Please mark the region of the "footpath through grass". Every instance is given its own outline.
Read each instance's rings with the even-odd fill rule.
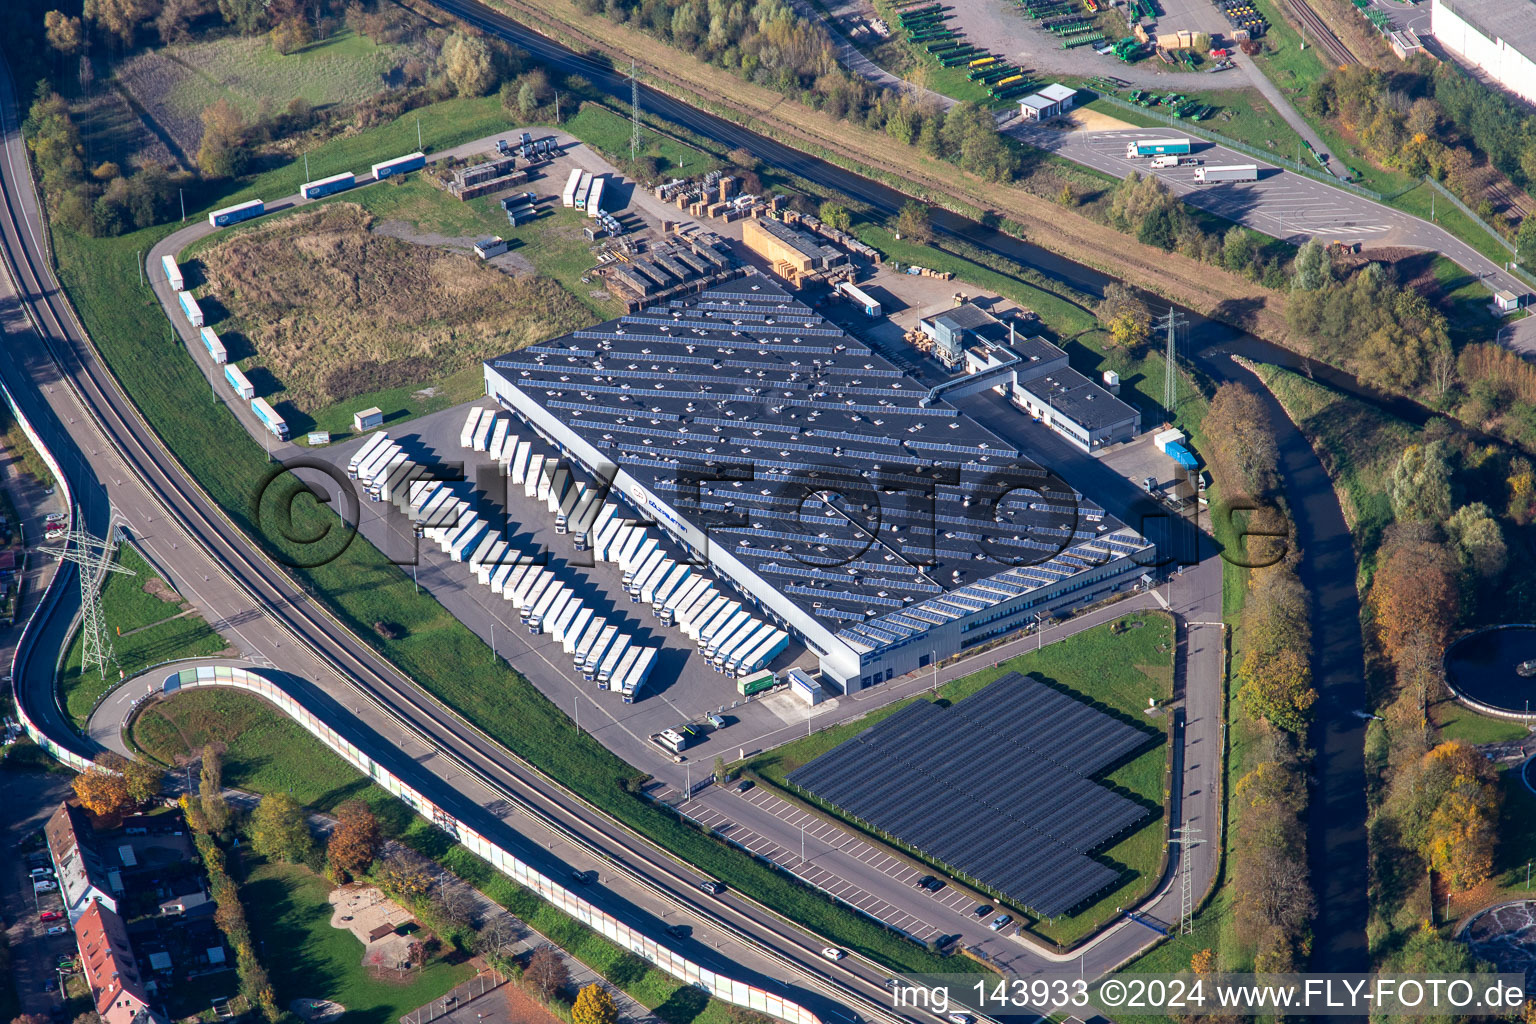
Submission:
[[[1101,860],[1122,870],[1121,880],[1098,900],[1074,914],[1051,921],[1020,914],[1032,932],[1049,941],[1071,946],[1117,916],[1117,908],[1140,900],[1157,880],[1165,846],[1163,810],[1166,800],[1166,718],[1148,719],[1144,713],[1149,698],[1171,699],[1173,666],[1172,619],[1161,612],[1139,612],[1082,632],[1037,651],[1031,651],[938,687],[936,700],[952,703],[972,694],[1003,675],[1016,671],[1039,679],[1087,703],[1146,728],[1151,746],[1104,775],[1103,782],[1154,811],[1143,827],[1102,851]],[[743,767],[802,802],[808,803],[878,844],[895,846],[919,861],[927,861],[921,852],[867,832],[861,824],[787,781],[791,772],[926,695],[886,705],[865,716],[783,745],[743,762]]]
[[[982,970],[969,959],[940,957],[833,902],[626,790],[625,783],[641,775],[587,734],[576,731],[568,717],[426,593],[416,593],[409,576],[361,538],[339,557],[295,574],[342,621],[443,703],[577,794],[700,869],[842,946],[907,971]],[[175,227],[166,225],[113,239],[92,239],[55,229],[60,276],[106,362],[149,423],[185,468],[252,538],[289,561],[318,561],[320,553],[284,538],[321,536],[335,527],[334,513],[302,495],[290,504],[283,486],[263,488],[268,465],[262,446],[246,434],[172,332],[151,292],[139,283],[137,255]],[[320,168],[311,157],[311,176],[353,168],[414,148],[416,114],[341,141]],[[505,119],[488,102],[456,100],[420,111],[422,125],[441,145],[505,128]],[[288,174],[284,195],[298,186],[292,171],[269,172],[260,182],[225,198],[277,193],[278,174]],[[402,635],[386,641],[372,627],[378,621],[397,623]]]
[[[114,647],[115,663],[109,665],[104,679],[96,670],[82,670],[83,632],[76,632],[62,664],[58,684],[66,712],[77,727],[82,729],[97,700],[119,682],[119,671],[129,679],[153,665],[181,658],[211,655],[225,649],[225,642],[189,605],[160,578],[146,560],[128,545],[119,546],[116,561],[135,574],[109,573],[101,591],[103,615]]]

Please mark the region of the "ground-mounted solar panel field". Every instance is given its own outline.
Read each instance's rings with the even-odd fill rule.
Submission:
[[[1146,807],[1093,780],[1095,776],[1156,740],[1158,735],[1117,719],[1033,679],[1012,672],[948,708],[919,700],[791,773],[787,781],[1034,913],[1051,918],[1077,907],[1117,881],[1118,872],[1090,854],[1140,824],[1150,813]]]

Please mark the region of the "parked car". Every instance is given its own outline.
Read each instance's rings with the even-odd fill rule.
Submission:
[[[979,919],[983,918],[994,909],[991,905],[982,904],[977,906],[972,912],[972,916]]]
[[[717,896],[723,894],[725,890],[725,886],[721,883],[713,880],[707,880],[698,884],[699,888],[708,895]]]
[[[919,886],[931,893],[937,892],[944,888],[947,883],[942,879],[930,875],[925,877],[919,884]]]
[[[62,912],[58,910],[48,910],[40,913],[39,920],[44,922],[60,920],[64,916]]]
[[[39,893],[55,891],[58,887],[56,882],[48,880],[38,880],[34,882],[34,891]]]
[[[717,714],[709,714],[706,719],[712,727],[717,730],[725,728],[726,723],[724,718]]]
[[[573,881],[582,885],[589,885],[596,881],[598,876],[596,871],[589,871],[573,870],[570,876]]]
[[[666,934],[674,938],[681,939],[687,939],[691,933],[691,929],[688,925],[680,924],[674,924],[666,929]]]
[[[839,961],[847,956],[846,951],[835,947],[826,947],[821,952],[822,956],[832,961]]]
[[[48,928],[46,933],[49,935],[59,935],[69,933],[69,927],[62,925],[56,925]]]
[[[31,869],[30,874],[34,879],[44,879],[53,877],[53,870],[48,867],[36,867]]]
[[[988,928],[994,931],[1001,931],[1006,925],[1012,921],[1011,915],[1006,914],[1002,914],[992,921]]]
[[[744,793],[752,789],[755,784],[754,780],[748,779],[744,779],[739,782],[737,789],[739,793]]]
[[[924,875],[917,880],[914,884],[914,888],[926,889],[929,883],[934,880],[934,876],[930,875]]]

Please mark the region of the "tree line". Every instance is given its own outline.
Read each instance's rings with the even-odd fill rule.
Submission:
[[[1239,384],[1225,383],[1215,391],[1203,422],[1208,460],[1223,511],[1249,508],[1244,528],[1250,534],[1240,550],[1230,553],[1235,563],[1248,565],[1248,590],[1240,624],[1243,653],[1237,667],[1237,704],[1250,720],[1242,773],[1233,786],[1234,852],[1231,865],[1235,918],[1239,939],[1256,949],[1255,971],[1288,973],[1307,961],[1315,902],[1306,860],[1307,777],[1313,756],[1305,741],[1317,695],[1312,682],[1311,600],[1296,571],[1299,558],[1292,525],[1280,495],[1276,436],[1266,406],[1255,392]]]
[[[1493,208],[1479,187],[1479,169],[1485,160],[1528,192],[1536,185],[1536,117],[1503,95],[1470,78],[1452,62],[1439,62],[1420,55],[1401,67],[1388,69],[1354,65],[1329,70],[1313,87],[1305,102],[1311,115],[1333,119],[1356,139],[1364,153],[1375,163],[1417,176],[1428,175],[1443,183],[1506,235],[1512,235],[1519,224],[1518,212],[1508,219],[1495,217]]]

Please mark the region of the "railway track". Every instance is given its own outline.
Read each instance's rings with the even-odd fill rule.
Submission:
[[[254,551],[242,533],[181,469],[107,370],[63,294],[43,253],[40,233],[26,215],[17,191],[32,184],[12,179],[21,172],[8,160],[0,177],[0,246],[27,314],[68,388],[127,469],[141,481],[161,514],[176,521],[256,607],[264,608],[296,647],[310,651],[335,672],[352,692],[413,739],[442,755],[455,769],[496,797],[509,802],[538,827],[577,847],[653,898],[723,932],[797,978],[836,1017],[839,1004],[854,1007],[867,1019],[896,1023],[908,1019],[888,1009],[881,967],[854,956],[833,965],[820,954],[827,944],[736,893],[707,900],[695,898],[700,876],[643,836],[569,792],[438,701],[356,639],[275,565]],[[27,693],[32,700],[51,699],[52,662],[27,672],[32,650],[19,650],[14,673],[19,698],[30,675],[44,681],[50,694]],[[7,79],[0,98],[0,126],[7,141],[17,129],[8,70],[0,69]],[[659,933],[663,926],[627,900],[614,900],[627,923]],[[729,959],[717,966],[732,974]]]
[[[1308,35],[1314,44],[1322,47],[1336,66],[1353,65],[1361,63],[1357,57],[1343,44],[1306,0],[1287,0],[1287,7],[1299,24],[1303,27],[1304,37]]]

